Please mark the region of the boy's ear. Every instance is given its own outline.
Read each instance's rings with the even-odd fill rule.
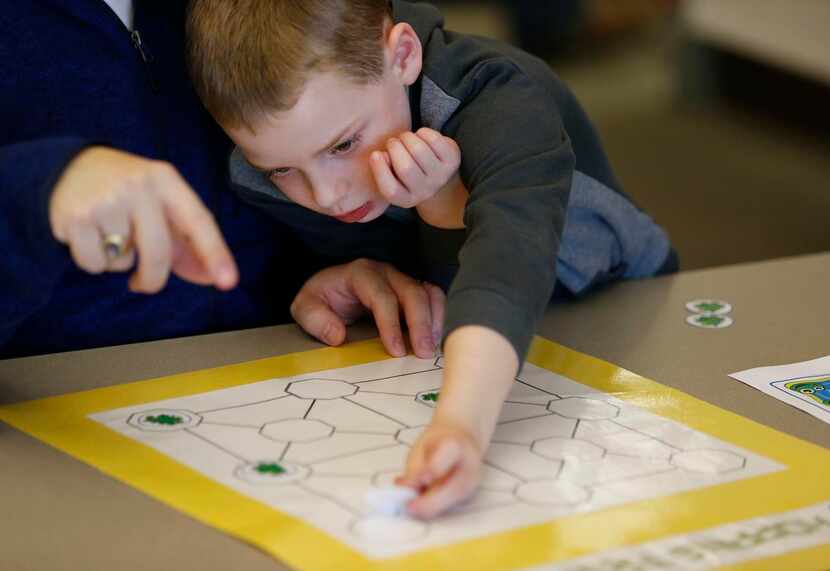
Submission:
[[[399,81],[406,86],[412,85],[419,78],[422,68],[422,62],[423,54],[421,42],[411,25],[407,23],[397,23],[390,28],[386,36],[385,47],[387,66]]]

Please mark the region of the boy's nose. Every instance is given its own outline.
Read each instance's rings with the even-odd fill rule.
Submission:
[[[348,186],[342,182],[344,181],[328,180],[312,181],[312,190],[315,201],[322,208],[328,209],[334,206],[343,197],[346,192]]]

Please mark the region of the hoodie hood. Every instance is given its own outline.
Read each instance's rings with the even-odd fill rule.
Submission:
[[[434,6],[430,4],[418,2],[412,2],[404,0],[392,0],[391,2],[393,13],[393,18],[395,22],[407,22],[412,26],[424,46],[428,44],[431,36],[436,29],[443,29],[444,25],[444,18],[438,9]]]

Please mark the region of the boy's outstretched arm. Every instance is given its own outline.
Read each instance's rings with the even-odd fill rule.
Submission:
[[[480,483],[482,458],[489,444],[504,401],[519,368],[519,360],[511,343],[502,335],[487,327],[471,325],[458,328],[447,337],[444,347],[444,378],[435,415],[410,452],[405,472],[398,483],[418,489],[420,495],[408,505],[408,512],[415,517],[428,518],[438,515],[470,497]]]

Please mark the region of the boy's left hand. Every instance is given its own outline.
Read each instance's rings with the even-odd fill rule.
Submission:
[[[373,152],[370,159],[370,165],[380,192],[391,204],[405,208],[412,208],[423,202],[432,198],[454,180],[460,167],[461,155],[459,147],[454,140],[428,128],[421,128],[416,133],[406,132],[387,140],[386,149]]]
[[[407,507],[408,513],[415,517],[426,519],[435,517],[471,497],[480,483],[482,467],[482,452],[481,447],[470,432],[459,426],[433,421],[419,437],[409,454],[405,474],[397,479],[396,484],[413,488],[419,492],[418,497],[411,501]]]
[[[422,359],[432,357],[441,340],[446,297],[438,286],[418,281],[402,273],[389,264],[364,259],[360,259],[349,263],[324,269],[313,276],[303,285],[290,307],[291,315],[304,330],[329,345],[338,346],[346,340],[346,326],[368,311],[373,315],[385,348],[392,355],[400,357],[406,354],[400,319],[403,313],[415,354]]]

